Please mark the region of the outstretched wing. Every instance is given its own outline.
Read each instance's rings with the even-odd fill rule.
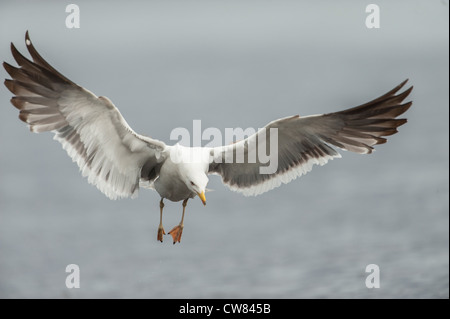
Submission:
[[[383,137],[397,133],[397,128],[405,123],[407,119],[397,119],[397,117],[407,111],[413,102],[401,103],[411,93],[412,87],[397,95],[396,94],[405,84],[407,80],[384,95],[363,105],[338,112],[304,117],[294,116],[277,120],[270,123],[264,128],[246,139],[231,145],[211,149],[212,162],[209,167],[209,172],[221,175],[224,183],[231,189],[248,196],[260,194],[279,186],[283,183],[287,183],[310,171],[314,164],[323,165],[332,159],[341,155],[331,145],[346,150],[362,154],[368,154],[372,152],[374,145],[384,143],[388,141]],[[265,152],[269,149],[271,129],[277,129],[278,141],[277,154],[273,159],[277,160],[277,168],[270,173],[261,175],[260,168],[271,164],[264,164],[257,155],[256,161],[249,159],[255,159],[250,154],[259,154],[258,148],[263,147]],[[240,163],[236,160],[242,154]]]
[[[111,199],[137,196],[142,167],[146,166],[144,179],[148,177],[149,172],[154,172],[159,162],[163,160],[166,145],[162,142],[135,133],[129,126],[118,110],[108,98],[97,96],[66,78],[45,61],[36,50],[31,42],[27,31],[25,39],[26,45],[33,61],[27,59],[11,44],[12,54],[20,68],[14,67],[4,61],[3,66],[13,79],[4,80],[6,87],[15,95],[11,100],[12,104],[20,110],[19,118],[28,124],[31,131],[38,133],[46,131],[51,131],[55,133],[54,139],[60,142],[73,161],[77,163],[83,175],[88,177],[88,181],[96,187]]]

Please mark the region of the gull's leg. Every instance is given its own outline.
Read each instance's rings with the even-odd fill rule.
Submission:
[[[175,226],[168,234],[172,235],[173,239],[173,244],[175,244],[177,242],[181,243],[180,242],[182,233],[184,225],[184,220],[185,208],[187,204],[188,199],[185,199],[182,204],[183,208],[182,217],[180,222],[179,225]]]
[[[157,240],[161,242],[163,242],[163,235],[165,235],[165,232],[162,223],[162,215],[164,206],[163,199],[164,198],[161,198],[160,205],[160,223],[158,229]]]

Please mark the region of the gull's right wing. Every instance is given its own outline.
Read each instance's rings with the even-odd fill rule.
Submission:
[[[20,110],[19,118],[28,124],[32,132],[38,132],[51,131],[55,133],[54,139],[60,142],[74,162],[78,164],[83,176],[87,176],[89,183],[94,185],[107,196],[112,199],[136,196],[138,192],[140,179],[147,180],[156,178],[160,164],[164,159],[166,146],[163,142],[137,134],[132,130],[113,103],[107,97],[98,97],[91,92],[77,85],[58,72],[41,57],[32,44],[27,31],[25,41],[33,62],[26,58],[11,43],[11,50],[14,58],[19,66],[18,68],[4,62],[3,66],[10,75],[12,79],[5,80],[5,86],[15,95],[11,100],[12,104]]]

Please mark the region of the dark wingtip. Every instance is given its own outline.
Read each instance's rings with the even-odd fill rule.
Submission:
[[[15,68],[13,66],[6,62],[3,62],[2,64],[4,68],[11,77],[12,77],[12,73],[13,73]]]
[[[32,47],[33,47],[29,34],[29,33],[27,29],[25,36],[25,43],[27,47],[27,48]]]
[[[403,110],[402,114],[406,112],[411,106],[413,103],[414,102],[410,101],[408,102],[404,104],[403,103],[404,110]]]
[[[408,96],[410,92],[411,94],[412,89],[414,89],[414,85],[412,85],[406,90],[404,91],[407,92],[409,93],[407,94]]]
[[[11,52],[16,62],[19,66],[22,66],[24,63],[24,61],[28,61],[17,49],[13,43],[11,41]]]
[[[391,92],[394,94],[402,88],[409,80],[408,78],[406,79],[394,88]]]
[[[20,120],[26,123],[27,123],[28,115],[29,114],[25,113],[20,112],[18,117],[19,117]]]
[[[401,118],[403,119],[396,119],[397,123],[396,127],[399,127],[403,125],[407,122],[407,119],[405,118]]]
[[[23,108],[24,103],[23,100],[16,99],[18,98],[16,97],[12,97],[10,100],[11,104],[16,108],[20,110],[24,109]]]
[[[9,79],[5,79],[4,84],[8,89],[10,92],[15,94],[14,89],[13,81]]]
[[[408,87],[408,91],[407,89],[408,92],[408,96],[409,94],[414,88],[413,84],[409,89]]]
[[[31,56],[33,63],[44,69],[51,72],[55,76],[59,78],[59,80],[61,80],[67,83],[74,84],[74,83],[60,73],[54,68],[43,58],[41,56],[37,51],[34,46],[30,38],[28,30],[27,29],[25,36],[25,41],[27,48],[28,51]]]

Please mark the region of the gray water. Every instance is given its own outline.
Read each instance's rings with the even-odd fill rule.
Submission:
[[[157,193],[143,189],[136,200],[111,201],[87,182],[50,133],[32,135],[17,118],[18,112],[9,102],[11,95],[3,86],[0,90],[0,298],[340,298],[449,298],[449,180],[448,1],[377,1],[381,9],[381,29],[365,28],[365,4],[354,1],[322,1],[318,3],[294,1],[203,1],[96,2],[76,1],[81,10],[81,29],[65,28],[65,3],[43,2],[38,5],[17,1],[0,4],[0,59],[13,63],[9,48],[11,40],[23,51],[25,30],[29,30],[35,46],[48,61],[73,81],[112,100],[135,131],[172,143],[168,137],[174,127],[192,128],[192,120],[201,119],[203,128],[261,127],[273,119],[296,114],[305,115],[336,111],[360,104],[381,95],[408,77],[415,88],[410,97],[415,105],[405,114],[409,122],[373,154],[365,156],[348,153],[291,183],[257,197],[246,198],[225,188],[217,176],[211,176],[206,208],[196,199],[189,202],[181,244],[173,245],[169,237],[162,243],[156,241],[159,212]],[[164,221],[166,231],[177,224],[181,216],[181,203],[166,203]],[[66,289],[66,265],[77,264],[80,268],[80,289]],[[366,265],[377,264],[380,269],[380,289],[366,289]]]

